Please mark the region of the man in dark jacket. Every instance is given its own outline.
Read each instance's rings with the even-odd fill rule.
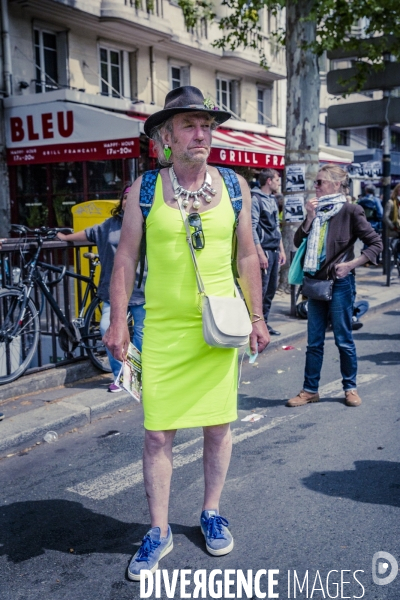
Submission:
[[[277,289],[278,283],[279,266],[286,262],[286,257],[283,246],[279,225],[278,207],[274,194],[279,190],[280,180],[278,172],[273,169],[263,169],[260,174],[259,178],[260,190],[252,188],[252,221],[253,237],[256,247],[262,276],[263,308],[263,314],[270,335],[280,335],[280,333],[271,327],[268,322],[271,304]]]

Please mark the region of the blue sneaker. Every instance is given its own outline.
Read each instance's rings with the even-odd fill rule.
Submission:
[[[159,536],[161,532],[159,527],[155,527],[149,530],[142,540],[142,543],[139,549],[133,557],[128,567],[127,573],[130,580],[136,581],[140,581],[140,574],[141,570],[149,570],[153,573],[158,567],[158,561],[173,550],[173,539],[170,527],[168,525],[168,535],[163,538]]]
[[[200,523],[201,529],[206,541],[206,547],[209,553],[215,556],[221,556],[229,553],[233,549],[234,543],[233,538],[228,528],[229,522],[224,518],[219,515],[217,510],[204,510],[201,515]]]

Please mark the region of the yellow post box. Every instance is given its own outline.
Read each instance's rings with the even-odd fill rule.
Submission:
[[[73,226],[74,232],[82,231],[87,228],[100,223],[111,217],[111,210],[118,204],[119,200],[93,200],[74,205],[71,209],[73,220]],[[90,276],[88,259],[84,258],[83,254],[88,251],[88,247],[80,247],[79,252],[80,257],[81,273],[86,276]],[[96,286],[98,284],[100,273],[100,269],[96,270],[95,277]],[[78,314],[79,307],[76,299],[76,314]],[[75,270],[77,269],[76,260],[76,255],[74,255]],[[93,252],[97,253],[97,247],[93,247]],[[75,297],[78,297],[76,289]]]

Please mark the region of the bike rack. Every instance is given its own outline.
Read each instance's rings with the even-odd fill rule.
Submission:
[[[69,243],[55,240],[44,242],[40,258],[40,263],[48,264],[49,287],[57,302],[68,320],[72,320],[75,315],[75,295],[80,305],[83,295],[82,287],[83,283],[73,275],[81,275],[81,263],[80,248],[85,247],[92,251],[93,246],[80,242]],[[83,348],[77,348],[71,357],[65,357],[58,344],[59,321],[47,302],[43,302],[40,291],[35,285],[34,294],[34,299],[37,306],[41,307],[40,318],[40,334],[37,352],[34,361],[35,366],[27,372],[60,364],[67,364],[81,360],[86,356]],[[12,285],[12,268],[20,268],[22,273],[23,266],[37,247],[36,241],[30,239],[24,242],[12,237],[3,241],[0,251],[0,288]],[[57,282],[61,271],[64,267],[71,272]],[[47,352],[50,338],[51,353]],[[74,257],[76,267],[74,269]]]

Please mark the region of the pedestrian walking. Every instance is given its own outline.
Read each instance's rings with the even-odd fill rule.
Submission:
[[[341,373],[346,405],[353,407],[361,405],[361,399],[357,391],[357,363],[356,350],[352,332],[353,305],[355,296],[355,268],[369,261],[376,264],[377,258],[382,249],[381,239],[367,220],[361,205],[348,203],[345,196],[348,185],[348,174],[340,167],[333,165],[324,165],[319,171],[315,182],[316,196],[305,204],[306,219],[295,233],[294,244],[298,248],[307,237],[303,271],[314,283],[321,282],[325,287],[328,279],[333,281],[331,300],[314,299],[308,296],[308,316],[307,327],[308,337],[303,388],[296,396],[287,401],[286,406],[295,407],[320,400],[318,390],[323,359],[325,334],[329,318],[330,319],[336,345],[339,351]],[[354,254],[354,244],[357,239],[361,239],[365,245],[358,259]]]
[[[371,185],[367,185],[364,191],[364,195],[359,199],[358,203],[364,210],[365,215],[367,220],[378,234],[382,229],[383,207],[380,198],[376,194],[376,190],[375,186]]]
[[[385,206],[383,220],[387,228],[390,246],[393,259],[399,270],[400,242],[400,184],[397,184],[393,190],[390,198]]]
[[[215,556],[228,554],[234,546],[227,520],[219,514],[219,503],[230,460],[232,443],[229,423],[237,419],[237,349],[210,347],[204,341],[195,272],[186,237],[186,230],[177,201],[192,215],[194,246],[201,276],[208,294],[233,297],[235,292],[231,264],[232,237],[235,225],[234,202],[218,169],[207,165],[212,139],[212,130],[230,117],[230,112],[219,110],[196,87],[184,86],[167,93],[164,109],[150,116],[144,124],[145,133],[154,140],[159,159],[166,166],[157,173],[150,172],[150,179],[138,178],[130,191],[111,283],[111,325],[104,338],[108,347],[119,361],[124,357],[129,340],[124,315],[133,284],[143,231],[143,215],[140,204],[141,193],[149,196],[147,186],[155,182],[145,223],[148,269],[146,288],[146,324],[142,354],[144,423],[145,433],[143,460],[144,481],[152,526],[128,566],[128,578],[139,581],[141,569],[157,570],[158,562],[173,549],[172,533],[168,521],[168,509],[173,462],[172,447],[177,428],[203,427],[204,443],[203,457],[205,488],[200,523],[208,551]],[[261,284],[258,262],[251,231],[251,200],[247,182],[239,177],[243,202],[236,231],[238,244],[237,262],[241,284],[253,325],[250,341],[251,352],[262,351],[270,340],[262,317]]]
[[[278,286],[279,268],[286,260],[279,224],[278,206],[275,195],[280,187],[280,178],[278,172],[273,169],[263,169],[259,176],[260,191],[253,188],[251,192],[252,204],[251,212],[253,237],[259,259],[262,281],[262,288],[263,314],[270,335],[280,335],[279,331],[275,330],[269,323],[270,308]]]
[[[99,254],[101,266],[100,278],[97,293],[103,302],[100,329],[103,336],[110,324],[110,294],[109,289],[115,254],[120,240],[123,217],[129,191],[131,187],[127,184],[122,191],[119,202],[112,210],[112,217],[99,224],[89,227],[82,231],[69,234],[57,233],[58,238],[68,242],[77,241],[86,242],[97,246]],[[134,323],[132,342],[141,352],[142,348],[143,332],[145,314],[144,280],[140,288],[135,287],[130,297],[127,310],[131,313]],[[114,380],[108,387],[109,392],[115,393],[124,391],[116,382],[122,363],[114,358],[110,351],[106,348]]]

